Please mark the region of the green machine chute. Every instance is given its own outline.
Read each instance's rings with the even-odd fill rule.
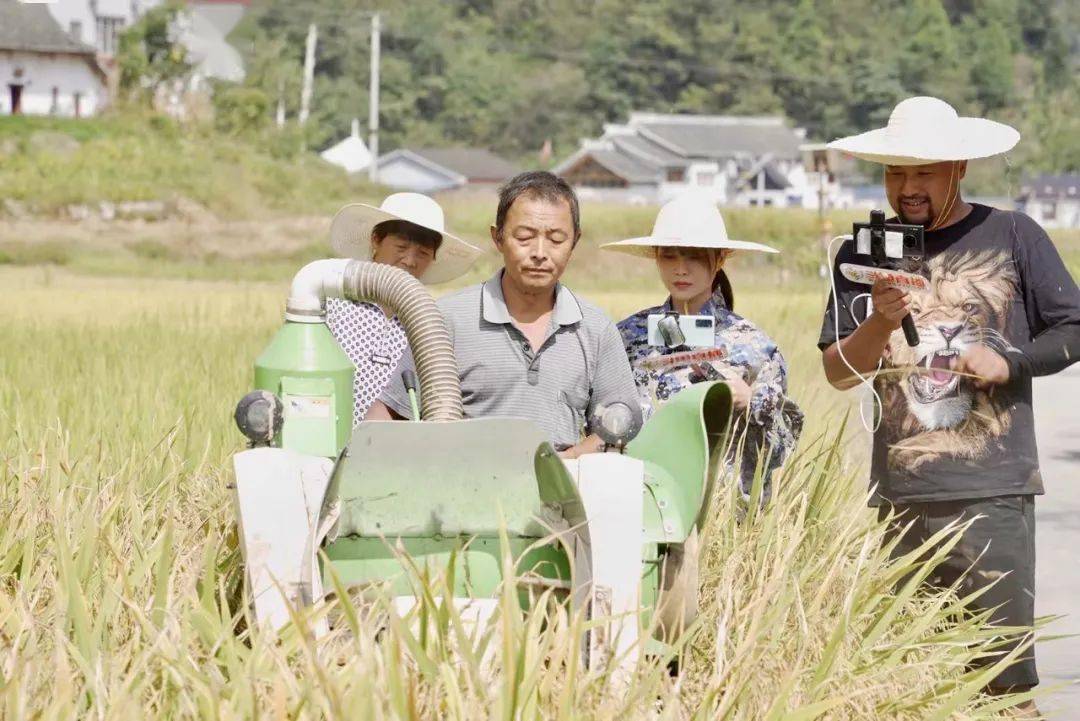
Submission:
[[[721,382],[693,384],[658,408],[626,450],[628,454],[645,462],[647,491],[652,498],[646,500],[646,538],[653,542],[681,542],[687,537],[695,524],[700,524],[711,489],[711,466],[725,440],[731,414],[731,399],[729,386]]]

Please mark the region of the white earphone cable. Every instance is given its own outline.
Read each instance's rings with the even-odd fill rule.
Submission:
[[[827,251],[826,261],[830,270],[828,274],[832,293],[833,318],[837,352],[846,367],[871,393],[874,403],[873,408],[875,417],[872,422],[868,422],[865,415],[866,411],[865,404],[861,403],[859,407],[861,421],[865,429],[871,433],[876,433],[880,425],[883,412],[883,402],[874,385],[873,379],[882,366],[882,361],[879,359],[877,368],[872,376],[867,377],[853,367],[843,353],[839,331],[839,324],[840,320],[838,294],[835,279],[835,273],[831,270],[833,261],[833,249],[837,241],[854,240],[852,235],[841,235],[835,237],[830,241]],[[852,319],[857,326],[861,324],[852,312]]]

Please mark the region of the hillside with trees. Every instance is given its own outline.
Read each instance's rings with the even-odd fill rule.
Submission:
[[[309,23],[319,26],[313,109],[305,135],[317,147],[345,134],[353,117],[367,118],[369,41],[367,12],[376,9],[382,14],[382,149],[408,144],[465,144],[486,146],[512,156],[532,158],[549,138],[557,158],[576,148],[578,138],[597,134],[604,122],[624,119],[630,110],[701,113],[783,113],[815,139],[828,139],[883,123],[895,101],[912,94],[933,94],[949,100],[963,113],[987,115],[1019,126],[1026,138],[1013,160],[1024,170],[1080,170],[1080,81],[1080,4],[1069,0],[896,0],[868,4],[860,0],[777,0],[749,3],[730,0],[326,0],[264,0],[256,3],[230,38],[246,57],[249,85],[263,94],[267,108],[283,98],[289,118],[296,117],[305,37]]]

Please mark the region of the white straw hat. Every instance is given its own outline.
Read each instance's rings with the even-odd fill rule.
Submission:
[[[1010,126],[987,119],[959,116],[953,107],[934,97],[918,96],[902,100],[892,111],[886,127],[832,141],[828,146],[861,159],[887,165],[907,166],[984,158],[1006,152],[1015,146],[1020,138],[1019,132]]]
[[[331,247],[338,256],[366,260],[371,260],[371,234],[374,227],[382,222],[396,220],[405,221],[440,234],[443,240],[433,261],[420,279],[424,284],[436,284],[451,280],[465,273],[481,253],[479,249],[447,231],[442,208],[434,199],[419,193],[404,192],[388,195],[379,207],[358,203],[347,205],[337,212],[332,222],[330,232]]]
[[[776,249],[759,243],[729,239],[723,219],[715,203],[711,198],[695,194],[686,194],[668,202],[659,211],[651,235],[607,243],[602,248],[648,258],[654,258],[656,247],[676,247],[714,249],[749,250],[776,253]]]

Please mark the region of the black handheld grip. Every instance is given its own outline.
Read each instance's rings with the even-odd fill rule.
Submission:
[[[902,319],[902,327],[907,342],[910,347],[914,347],[918,346],[920,341],[918,331],[914,323],[912,316],[909,314]]]

